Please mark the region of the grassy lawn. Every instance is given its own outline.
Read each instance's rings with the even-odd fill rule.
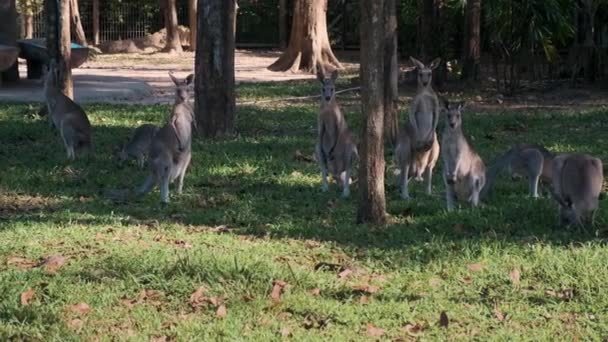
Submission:
[[[529,199],[525,182],[501,178],[491,198],[479,209],[466,208],[447,214],[439,169],[435,172],[433,196],[424,195],[422,184],[414,183],[411,202],[400,200],[393,179],[392,151],[387,151],[387,196],[390,224],[380,228],[354,224],[357,184],[353,188],[353,199],[341,200],[335,184],[327,194],[320,191],[320,176],[316,163],[295,157],[296,150],[309,157],[314,149],[317,103],[312,101],[238,108],[239,137],[215,141],[195,140],[190,171],[186,176],[184,194],[172,197],[171,205],[161,209],[157,190],[136,203],[116,204],[103,199],[103,189],[139,186],[147,172],[130,163],[120,166],[111,159],[112,146],[123,141],[131,128],[146,122],[161,124],[167,114],[168,106],[85,105],[93,124],[97,156],[68,163],[58,136],[25,104],[0,104],[0,340],[260,340],[462,340],[599,340],[608,337],[608,202],[603,199],[595,227],[585,232],[557,227],[556,206],[549,198]],[[486,163],[516,142],[540,143],[554,151],[584,151],[608,161],[608,109],[591,111],[465,113],[464,126]],[[242,85],[239,89],[239,101],[316,94],[316,83],[302,82],[288,86],[273,84]],[[354,93],[343,95],[348,122],[358,134],[361,120]]]

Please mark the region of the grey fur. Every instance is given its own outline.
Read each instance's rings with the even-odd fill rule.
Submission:
[[[92,130],[90,122],[86,114],[82,108],[71,99],[63,94],[57,87],[57,71],[53,62],[50,62],[46,74],[44,85],[44,93],[47,105],[50,125],[58,129],[67,152],[67,158],[71,160],[75,159],[76,155],[76,151],[87,149],[92,153]]]
[[[594,215],[599,205],[599,196],[602,190],[603,184],[603,165],[600,159],[588,155],[580,154],[564,154],[555,157],[552,162],[552,193],[554,198],[558,204],[559,220],[560,224],[569,225],[576,224],[593,223]]]
[[[334,70],[329,78],[326,75],[322,66],[317,66],[317,77],[322,86],[321,101],[320,110],[318,118],[318,137],[315,149],[316,156],[321,170],[322,178],[322,189],[325,193],[328,189],[327,175],[329,172],[342,188],[342,197],[347,198],[350,194],[350,188],[352,168],[354,160],[358,157],[358,151],[353,136],[349,129],[344,116],[340,109],[335,97],[335,82],[338,76],[338,72]]]
[[[171,72],[170,75],[176,86],[176,99],[168,122],[155,134],[150,147],[150,174],[144,182],[136,191],[137,195],[141,196],[149,192],[156,184],[160,186],[161,203],[169,203],[169,184],[178,179],[177,194],[182,193],[184,177],[191,159],[192,128],[196,125],[192,106],[189,102],[189,89],[195,77],[191,74],[183,80],[176,79]]]
[[[115,152],[115,156],[119,161],[123,162],[130,158],[135,158],[139,167],[143,168],[145,159],[149,152],[154,135],[159,131],[159,127],[151,124],[145,124],[136,128],[131,135],[128,142],[121,147]]]
[[[499,174],[502,170],[506,169],[511,177],[518,175],[524,176],[528,179],[530,195],[535,198],[539,197],[538,187],[541,180],[549,184],[552,179],[552,169],[551,164],[555,154],[549,151],[542,146],[521,143],[514,145],[506,152],[495,160],[493,164],[487,169],[486,176],[486,183],[481,193],[481,199],[485,198],[490,192]]]
[[[462,200],[466,198],[473,206],[477,206],[479,202],[479,194],[485,183],[485,166],[480,156],[476,153],[471,145],[466,138],[462,130],[462,111],[465,103],[459,102],[454,103],[444,100],[446,116],[446,123],[442,139],[442,157],[444,164],[443,177],[446,188],[446,198],[448,211],[454,210],[454,203],[456,199]]]

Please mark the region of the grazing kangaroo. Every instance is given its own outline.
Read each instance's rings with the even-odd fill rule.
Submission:
[[[189,89],[195,76],[191,74],[183,80],[176,79],[170,71],[169,75],[176,86],[176,99],[168,122],[156,133],[152,139],[149,152],[150,168],[150,174],[142,185],[136,190],[137,195],[141,196],[149,192],[156,184],[160,185],[161,202],[165,204],[169,202],[169,184],[178,179],[177,194],[182,192],[184,176],[191,160],[192,129],[195,124],[193,108],[189,101]]]
[[[358,151],[353,137],[348,127],[344,116],[336,100],[335,93],[335,82],[338,76],[337,70],[334,70],[328,79],[322,66],[317,66],[317,77],[322,86],[320,110],[318,118],[318,139],[315,150],[317,159],[321,168],[322,180],[322,192],[328,191],[328,182],[327,177],[329,172],[340,185],[342,189],[342,197],[347,198],[350,194],[350,185],[353,160],[358,157]]]
[[[116,159],[122,162],[126,161],[130,157],[135,158],[139,167],[143,169],[145,158],[149,152],[153,137],[158,131],[160,127],[150,124],[145,124],[136,128],[131,135],[128,142],[121,147],[117,147],[114,152],[114,155]]]
[[[514,145],[506,152],[502,155],[487,169],[486,176],[486,183],[481,193],[481,198],[485,198],[489,194],[498,175],[503,169],[507,169],[509,175],[513,178],[517,175],[528,177],[529,186],[529,190],[532,197],[539,198],[538,187],[541,180],[547,183],[552,182],[552,170],[551,163],[556,155],[542,146],[526,144],[523,143]]]
[[[82,108],[71,99],[63,94],[57,86],[58,75],[57,69],[52,61],[46,71],[46,76],[44,84],[44,93],[48,110],[50,125],[58,129],[67,152],[67,158],[71,160],[75,159],[75,152],[85,149],[92,153],[92,131],[90,122],[86,114]]]
[[[440,151],[436,130],[440,109],[440,105],[436,94],[432,88],[432,70],[438,66],[440,59],[435,59],[428,67],[415,58],[409,57],[418,69],[417,79],[418,83],[418,89],[411,106],[409,120],[401,130],[397,138],[397,145],[395,151],[395,159],[397,166],[400,170],[398,181],[399,190],[403,199],[410,199],[408,186],[410,177],[415,174],[415,180],[422,181],[424,173],[427,183],[426,194],[432,194],[432,173],[438,159]]]
[[[576,154],[564,154],[554,157],[552,164],[552,177],[553,185],[552,194],[559,206],[559,218],[560,224],[566,225],[590,223],[593,224],[595,211],[598,209],[599,196],[603,186],[603,165],[600,159],[588,155]]]
[[[447,118],[442,139],[442,158],[444,162],[443,178],[446,188],[446,193],[447,207],[448,211],[453,210],[455,198],[462,200],[466,198],[473,206],[477,206],[479,202],[479,195],[485,183],[485,166],[480,156],[475,152],[465,136],[462,129],[462,111],[464,107],[464,102],[451,102],[444,100],[445,110]]]

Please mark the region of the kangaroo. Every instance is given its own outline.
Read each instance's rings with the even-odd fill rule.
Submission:
[[[165,204],[169,203],[169,184],[178,179],[177,191],[178,195],[182,192],[184,177],[191,160],[192,129],[195,125],[193,108],[189,101],[189,89],[195,76],[191,74],[183,80],[178,80],[170,71],[169,75],[176,86],[176,97],[169,120],[163,127],[159,129],[152,139],[149,152],[150,168],[150,174],[144,182],[136,191],[137,196],[142,196],[149,192],[156,184],[160,184],[160,191],[161,203]]]
[[[600,159],[588,155],[578,154],[564,154],[555,157],[552,162],[552,195],[558,204],[559,218],[559,223],[565,225],[594,223],[594,216],[599,204],[599,196],[603,186],[603,165]]]
[[[409,120],[414,130],[413,132],[414,136],[412,137],[414,150],[429,150],[433,144],[441,108],[438,97],[432,87],[432,71],[439,66],[441,59],[437,58],[431,62],[428,66],[413,57],[409,57],[417,69],[417,80],[418,86],[416,94],[411,104]]]
[[[143,169],[145,158],[148,154],[153,137],[158,131],[160,127],[150,124],[145,124],[136,128],[131,135],[129,141],[121,147],[119,147],[114,151],[114,155],[117,160],[123,162],[132,157],[136,159],[139,167]]]
[[[322,178],[322,192],[328,191],[328,182],[327,177],[329,172],[340,185],[342,189],[342,197],[347,198],[350,194],[350,187],[352,167],[353,162],[358,156],[358,151],[353,137],[348,127],[344,116],[336,100],[335,93],[335,82],[338,76],[337,70],[334,70],[328,79],[322,66],[317,66],[317,77],[322,86],[320,109],[318,120],[318,138],[315,150],[317,159],[321,170]]]
[[[509,174],[513,179],[516,175],[527,176],[529,184],[529,190],[532,197],[537,198],[539,197],[538,189],[540,181],[551,183],[552,179],[552,169],[551,164],[556,154],[549,151],[543,146],[526,144],[523,143],[514,145],[506,152],[502,155],[487,169],[486,178],[486,183],[481,193],[481,198],[485,198],[489,193],[498,175],[503,169],[507,169]]]
[[[483,161],[480,156],[476,153],[464,134],[462,128],[462,111],[464,107],[464,102],[451,102],[443,100],[447,117],[442,139],[442,158],[444,162],[443,178],[446,188],[446,193],[447,207],[448,211],[453,210],[455,199],[466,199],[474,206],[478,206],[480,192],[485,183],[485,166]]]
[[[418,69],[418,89],[411,106],[409,120],[401,130],[397,138],[397,145],[395,149],[395,160],[400,172],[398,180],[398,186],[402,199],[410,199],[408,183],[411,175],[415,175],[415,180],[422,181],[424,172],[427,183],[426,191],[428,195],[432,193],[432,173],[438,159],[440,151],[436,130],[440,108],[437,96],[432,87],[432,71],[439,63],[441,59],[435,59],[428,67],[415,58],[409,57]]]
[[[67,152],[67,159],[74,160],[76,156],[74,152],[86,149],[92,153],[92,131],[90,122],[86,114],[82,108],[71,99],[63,94],[57,87],[57,81],[58,77],[57,70],[52,61],[48,67],[44,84],[44,93],[47,104],[50,125],[58,129]]]

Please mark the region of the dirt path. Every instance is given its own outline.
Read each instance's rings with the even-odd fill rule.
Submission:
[[[129,54],[101,55],[77,69],[73,69],[75,99],[80,102],[129,103],[139,103],[143,104],[164,103],[170,101],[173,95],[173,87],[167,75],[168,71],[174,71],[179,76],[184,76],[194,71],[194,53],[186,52],[179,56],[160,53],[154,54]],[[288,72],[282,73],[272,72],[266,69],[281,53],[277,51],[248,51],[238,50],[236,54],[235,68],[237,84],[242,82],[284,81],[315,78],[313,75],[300,73],[295,74]],[[24,61],[20,65],[20,73],[23,80],[17,86],[0,87],[0,101],[7,101],[42,102],[42,83],[37,80],[25,80],[26,68]],[[346,68],[357,68],[357,64],[345,63]]]

